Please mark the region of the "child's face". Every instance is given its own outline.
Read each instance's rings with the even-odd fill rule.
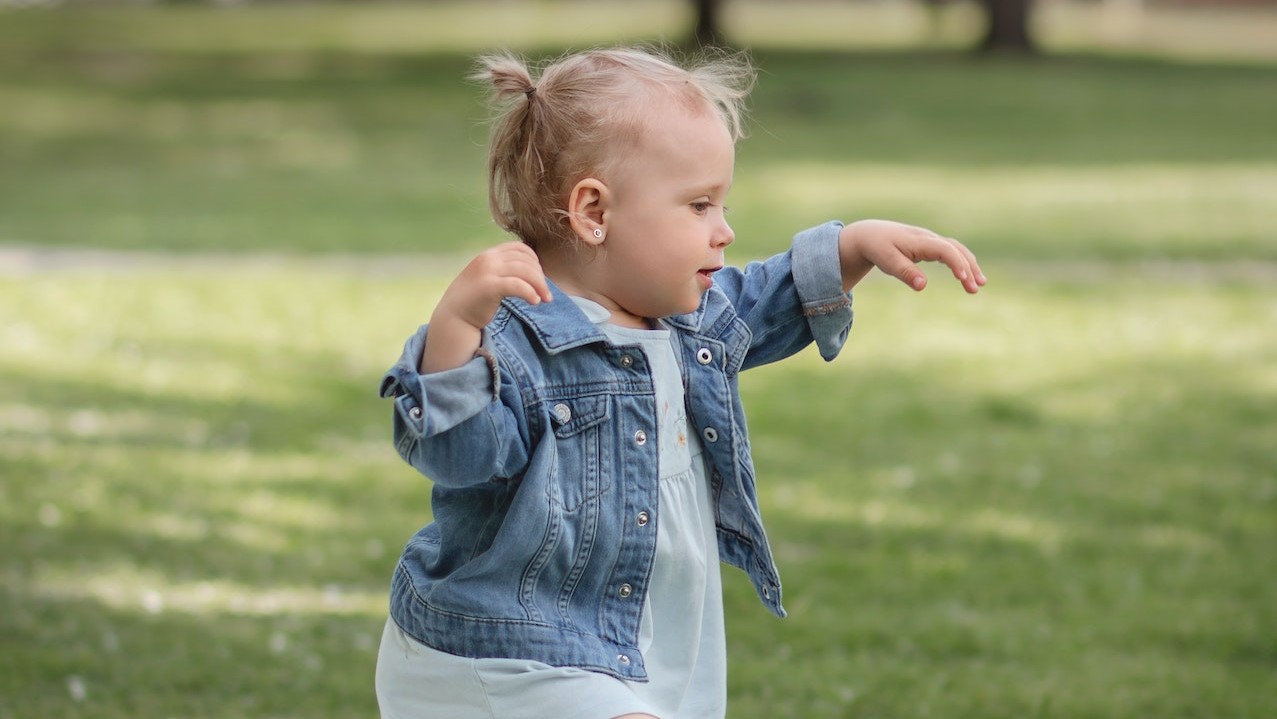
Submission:
[[[692,112],[671,103],[653,118],[652,125],[632,153],[615,164],[618,169],[608,178],[609,198],[603,216],[607,237],[600,261],[606,264],[602,293],[624,314],[613,321],[662,317],[694,311],[711,284],[710,275],[724,264],[724,250],[735,238],[726,220],[724,203],[731,186],[734,167],[734,143],[725,125],[713,111]]]

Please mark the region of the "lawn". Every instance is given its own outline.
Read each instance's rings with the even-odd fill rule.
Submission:
[[[741,148],[732,200],[738,260],[782,249],[792,231],[831,217],[889,216],[944,228],[979,251],[992,282],[977,298],[941,281],[920,295],[878,276],[857,289],[857,323],[843,357],[827,365],[812,352],[743,377],[765,515],[783,575],[789,619],[770,619],[737,571],[726,571],[732,717],[1269,717],[1277,715],[1277,222],[1277,69],[1268,58],[1190,63],[1179,57],[1067,51],[1036,60],[972,58],[951,49],[957,36],[903,52],[759,43],[753,135]],[[0,12],[0,548],[0,717],[373,717],[371,681],[390,573],[402,542],[429,517],[429,483],[400,462],[389,442],[389,405],[374,398],[378,380],[466,253],[499,239],[484,212],[482,105],[464,78],[470,53],[495,37],[528,50],[675,33],[682,14],[658,2],[592,10],[594,36],[564,35],[556,23],[518,14],[481,32],[458,5]]]

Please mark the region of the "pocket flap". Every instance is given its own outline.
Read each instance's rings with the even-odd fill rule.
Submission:
[[[570,398],[547,403],[549,420],[557,437],[566,438],[577,434],[606,420],[609,415],[609,397],[604,395]]]

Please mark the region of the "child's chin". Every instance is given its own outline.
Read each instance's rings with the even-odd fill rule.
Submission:
[[[697,310],[700,306],[706,291],[703,291],[694,296],[690,295],[679,304],[672,304],[667,307],[667,312],[664,316],[673,316],[691,313]]]
[[[687,314],[695,311],[700,307],[701,299],[704,295],[702,292],[702,295],[698,296],[695,302],[691,302],[678,310],[676,314]]]

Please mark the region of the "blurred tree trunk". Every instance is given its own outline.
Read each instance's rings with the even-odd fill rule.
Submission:
[[[695,16],[694,38],[695,43],[703,47],[716,46],[722,43],[720,12],[722,4],[721,0],[694,0]]]
[[[1036,48],[1029,33],[1029,21],[1031,0],[980,0],[987,13],[987,31],[980,45],[981,50],[987,52],[1011,52],[1030,53],[1035,52]]]
[[[1029,19],[1032,0],[979,0],[987,12],[987,29],[979,48],[987,52],[1006,52],[1034,53],[1036,49],[1029,32]],[[693,0],[695,13],[694,42],[701,46],[714,46],[722,44],[721,17],[722,0]]]

